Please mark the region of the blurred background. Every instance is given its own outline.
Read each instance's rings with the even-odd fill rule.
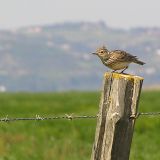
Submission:
[[[98,58],[90,54],[95,51],[97,47],[104,45],[110,50],[119,49],[124,50],[134,55],[136,55],[142,60],[146,62],[146,66],[141,66],[133,64],[127,72],[133,74],[139,75],[145,77],[144,87],[159,87],[160,81],[160,23],[159,19],[160,11],[160,1],[154,1],[136,0],[131,2],[126,0],[120,1],[111,0],[107,1],[103,0],[98,1],[84,0],[80,1],[44,0],[46,1],[30,0],[15,0],[11,1],[7,0],[0,0],[1,3],[0,8],[0,91],[29,91],[33,92],[46,91],[84,90],[96,90],[101,87],[102,77],[103,73],[110,70],[101,64]]]
[[[89,53],[95,52],[97,47],[104,45],[110,50],[119,49],[124,50],[134,55],[138,56],[140,60],[147,62],[143,67],[132,63],[126,72],[144,77],[144,83],[139,106],[139,112],[160,112],[160,50],[160,1],[156,0],[133,0],[135,1],[123,0],[119,1],[113,0],[83,0],[79,1],[73,0],[0,0],[0,106],[0,119],[14,117],[34,117],[38,116],[45,117],[70,114],[73,115],[97,115],[103,76],[105,72],[110,70],[103,65],[98,58]],[[45,121],[22,121],[10,123],[0,122],[0,160],[89,160],[95,135],[96,119],[83,119],[70,121],[63,120]],[[130,158],[132,160],[156,160],[160,159],[160,140],[159,136],[160,130],[160,118],[156,117],[140,116],[136,122]]]

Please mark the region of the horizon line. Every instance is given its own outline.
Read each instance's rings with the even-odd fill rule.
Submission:
[[[104,25],[109,28],[116,29],[127,30],[138,29],[136,28],[143,29],[160,29],[160,26],[143,26],[139,25],[130,27],[118,27],[117,25],[117,27],[109,25],[104,21],[102,20],[98,20],[100,21],[71,21],[55,22],[42,23],[32,24],[28,24],[19,26],[9,27],[11,28],[7,27],[3,27],[1,28],[0,26],[0,31],[14,31],[27,28],[34,27],[32,28],[37,27],[39,27],[52,26],[66,24],[72,24],[85,23],[96,24],[100,24],[100,23]]]

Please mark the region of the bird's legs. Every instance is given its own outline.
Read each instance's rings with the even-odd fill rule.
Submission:
[[[128,66],[124,68],[120,73],[124,73],[124,72],[128,67]]]
[[[118,70],[113,70],[112,73],[116,72]]]

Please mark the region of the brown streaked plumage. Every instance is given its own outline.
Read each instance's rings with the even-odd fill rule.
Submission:
[[[120,50],[116,50],[110,51],[105,47],[104,46],[99,48],[98,48],[95,53],[92,53],[98,56],[101,60],[104,65],[114,70],[114,71],[123,69],[122,72],[123,73],[128,67],[130,63],[136,63],[140,65],[144,65],[145,63],[139,60],[138,59],[137,57],[130,54],[124,51]]]

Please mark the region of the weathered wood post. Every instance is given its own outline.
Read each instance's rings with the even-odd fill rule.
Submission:
[[[135,122],[135,118],[130,117],[137,114],[139,97],[142,85],[143,78],[136,76],[124,74],[112,73],[105,73],[104,80],[104,85],[102,93],[99,111],[99,116],[98,118],[96,131],[95,140],[92,152],[91,160],[129,160],[129,156],[134,127]]]

